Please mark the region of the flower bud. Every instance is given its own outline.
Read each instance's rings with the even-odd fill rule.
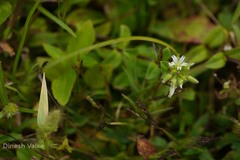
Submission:
[[[164,83],[171,79],[172,75],[170,74],[166,74],[168,75],[165,75],[162,81],[162,83]]]
[[[184,79],[180,78],[178,78],[177,82],[179,87],[182,88],[183,86]]]
[[[48,97],[47,88],[45,76],[45,73],[43,73],[42,83],[40,97],[38,110],[37,121],[38,125],[40,129],[44,126],[48,116]]]
[[[18,106],[16,104],[12,103],[8,103],[5,107],[4,105],[3,111],[2,111],[4,115],[8,118],[9,118],[15,115],[18,111]]]
[[[191,82],[196,84],[200,82],[195,78],[191,76],[187,76],[187,78],[186,76],[187,80]]]

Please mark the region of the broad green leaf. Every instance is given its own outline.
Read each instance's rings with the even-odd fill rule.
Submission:
[[[198,136],[202,134],[205,128],[205,126],[209,121],[209,119],[210,117],[208,113],[203,115],[195,122],[195,124],[193,126],[192,130],[190,131],[190,135],[193,136]]]
[[[98,64],[97,60],[96,60],[90,56],[88,55],[83,55],[82,57],[81,55],[81,59],[83,62],[83,66],[86,67],[91,67],[97,64]]]
[[[53,67],[49,69],[43,71],[46,71],[46,77],[52,81],[53,80],[61,76],[62,74],[63,73],[67,71],[68,71],[69,68],[73,68],[69,66],[64,66],[66,65],[62,64],[66,62],[62,62]],[[41,62],[48,61],[48,64],[52,62],[53,60],[49,58],[41,57],[37,58],[37,60],[38,64],[42,64],[43,63]]]
[[[71,10],[66,18],[66,22],[72,26],[73,26],[78,29],[82,26],[84,22],[91,19],[92,23],[95,25],[104,24],[102,23],[106,22],[106,18],[104,14],[103,13],[96,10],[94,10],[89,7],[87,8],[82,8]]]
[[[162,57],[162,61],[168,61],[172,54],[170,49],[167,47],[165,49],[164,47],[162,54],[163,54]]]
[[[103,88],[105,83],[104,77],[102,73],[101,72],[100,66],[98,65],[95,66],[90,68],[89,68],[84,75],[84,80],[88,86],[89,86],[94,89],[96,89]]]
[[[208,149],[204,148],[205,149],[201,150],[201,154],[199,156],[199,160],[214,160],[214,159]]]
[[[101,64],[100,67],[101,74],[103,75],[105,80],[108,82],[110,81],[111,77],[112,77],[113,67],[111,64]]]
[[[240,60],[240,48],[235,48],[229,51],[225,52],[226,56],[230,57],[237,60]]]
[[[14,141],[19,140],[21,140],[23,138],[21,134],[13,132],[11,133],[10,133],[7,135],[0,134],[0,144],[1,144]]]
[[[223,27],[229,30],[231,30],[232,26],[232,16],[233,16],[231,11],[229,10],[225,10],[218,14],[218,17],[217,17],[219,21]]]
[[[70,34],[74,37],[76,37],[76,35],[69,26],[65,24],[62,20],[58,18],[50,12],[44,8],[40,6],[38,8],[39,11],[54,22],[56,23]]]
[[[240,13],[240,3],[238,3],[238,5],[235,11],[233,16],[232,21],[233,24],[237,23],[238,19],[239,21]]]
[[[43,73],[42,83],[40,97],[38,111],[37,118],[37,122],[40,129],[45,125],[48,115],[48,111],[49,107],[48,102],[48,91],[45,77],[45,73]]]
[[[29,40],[28,45],[32,47],[38,47],[43,45],[41,44],[60,44],[59,38],[60,39],[63,37],[60,37],[58,33],[44,32],[40,33],[42,34],[35,34],[29,37]],[[61,41],[62,43],[62,40]]]
[[[112,23],[111,22],[107,22],[105,23],[104,23],[100,25],[95,28],[96,32],[96,34],[101,36],[106,37],[111,33]]]
[[[168,62],[164,61],[161,61],[160,64],[160,68],[162,72],[164,72],[168,71]]]
[[[124,89],[130,85],[128,79],[125,77],[127,76],[125,72],[121,72],[114,78],[113,83],[113,87],[117,89]]]
[[[131,36],[131,32],[129,28],[127,28],[129,27],[125,25],[121,25],[120,28],[120,36],[118,36],[122,38],[125,37],[130,37]],[[130,42],[125,42],[117,44],[118,47],[122,49],[126,48],[129,43]]]
[[[18,148],[17,151],[17,156],[19,160],[27,160],[31,159],[32,155],[30,150],[31,149],[27,148],[27,145],[25,149],[25,147],[23,148]]]
[[[60,105],[65,106],[69,100],[71,95],[72,90],[74,85],[74,83],[76,79],[76,73],[71,69],[70,69],[64,73],[62,73],[62,76],[58,77],[59,78],[53,80],[52,83],[52,90],[54,98],[55,98]]]
[[[205,40],[205,44],[209,46],[210,48],[214,48],[218,47],[223,44],[227,37],[227,34],[225,30],[220,26],[216,26],[208,35]]]
[[[104,60],[101,64],[107,64],[113,66],[111,67],[115,69],[116,68],[121,64],[122,60],[122,55],[119,51],[115,50],[114,50],[107,55],[105,55],[106,58]]]
[[[186,57],[189,57],[188,62],[193,63],[191,62],[196,63],[197,63],[201,62],[205,60],[209,57],[209,52],[205,47],[204,45],[199,45],[199,46],[192,48],[187,54],[186,52]]]
[[[54,59],[56,59],[60,58],[60,57],[65,55],[64,51],[61,50],[61,49],[51,45],[47,44],[43,44],[44,49],[49,56]]]
[[[0,25],[11,15],[12,11],[12,7],[10,3],[11,2],[6,1],[2,1],[4,2],[0,2]]]
[[[149,80],[152,79],[158,79],[160,75],[161,70],[159,68],[156,64],[157,63],[152,62],[150,63],[149,64],[146,74],[145,78]]]
[[[67,52],[69,52],[69,53],[83,48],[89,46],[93,44],[95,40],[95,32],[93,26],[92,21],[89,20],[85,22],[76,34],[77,36],[75,38],[73,37],[70,39],[67,48]]]
[[[196,92],[192,89],[191,88],[184,90],[184,91],[181,95],[182,98],[185,99],[190,100],[191,101],[195,99]]]
[[[225,64],[226,62],[226,58],[222,52],[220,52],[216,54],[210,58],[207,62],[205,66],[207,68],[213,69],[217,69],[222,68]]]

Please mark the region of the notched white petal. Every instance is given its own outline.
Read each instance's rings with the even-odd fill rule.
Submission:
[[[181,64],[184,60],[185,58],[186,57],[182,56],[179,61]]]
[[[174,55],[172,56],[171,56],[173,60],[174,63],[177,63],[178,62],[178,58]]]

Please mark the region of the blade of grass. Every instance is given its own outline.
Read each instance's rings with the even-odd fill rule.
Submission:
[[[237,23],[238,19],[239,21],[240,13],[240,3],[238,3],[238,5],[235,11],[233,16],[232,21],[233,24]]]
[[[76,37],[76,35],[71,28],[67,25],[61,20],[54,15],[50,12],[41,6],[39,6],[38,9],[40,12],[50,19],[57,24],[62,28],[65,30],[74,37]]]
[[[4,82],[3,73],[1,62],[0,60],[0,98],[2,102],[2,103],[4,106],[8,104],[9,102],[9,101],[6,90],[4,83],[5,84]]]
[[[39,4],[40,4],[41,0],[37,0],[34,5],[31,9],[27,17],[24,27],[22,37],[21,37],[19,46],[17,52],[16,56],[14,61],[12,74],[15,75],[18,65],[21,54],[23,47],[26,37],[27,32],[30,22],[31,19],[35,11]]]
[[[21,107],[19,107],[19,111],[23,113],[32,113],[37,114],[37,111],[36,111],[32,109]]]

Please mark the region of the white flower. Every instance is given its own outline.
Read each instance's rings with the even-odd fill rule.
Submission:
[[[188,63],[184,62],[185,57],[183,55],[182,57],[178,59],[174,54],[173,56],[171,56],[173,60],[173,62],[169,63],[170,68],[171,67],[175,66],[177,69],[177,70],[181,70],[183,66],[187,66],[189,70],[189,66]]]

